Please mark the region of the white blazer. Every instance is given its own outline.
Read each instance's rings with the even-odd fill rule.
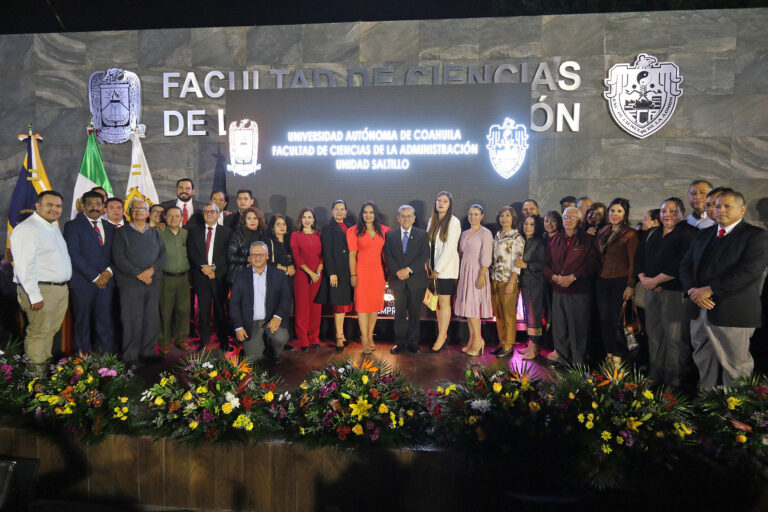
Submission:
[[[449,223],[447,240],[443,242],[438,231],[434,246],[434,265],[433,269],[439,273],[438,279],[458,279],[460,264],[458,249],[458,244],[461,233],[461,223],[457,217],[453,216]],[[426,229],[428,230],[431,223],[431,218]]]

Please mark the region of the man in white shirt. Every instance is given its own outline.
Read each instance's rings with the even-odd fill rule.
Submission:
[[[17,225],[10,236],[11,250],[14,260],[14,280],[17,284],[17,297],[22,310],[27,314],[28,322],[24,343],[25,351],[30,360],[37,375],[44,376],[46,361],[52,357],[52,345],[54,336],[61,326],[67,309],[69,294],[67,284],[72,275],[72,265],[65,241],[62,235],[57,222],[63,212],[63,199],[60,193],[53,191],[44,191],[39,194],[36,204],[36,211],[28,218]]]
[[[125,223],[124,206],[123,200],[116,197],[108,198],[105,206],[106,214],[106,220],[115,227],[115,229],[122,227]]]
[[[182,213],[182,226],[189,229],[188,223],[199,224],[203,224],[203,217],[202,212],[204,204],[194,199],[195,193],[195,189],[194,184],[191,178],[182,178],[177,181],[176,191],[178,199],[166,201],[161,204],[166,210],[172,206],[178,207]]]
[[[712,185],[706,180],[699,179],[692,182],[689,187],[688,192],[689,203],[693,211],[686,218],[687,223],[701,230],[713,226],[716,222],[707,216],[706,209],[706,198],[712,189]]]

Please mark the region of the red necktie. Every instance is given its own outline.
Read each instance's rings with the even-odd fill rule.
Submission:
[[[717,236],[718,238],[722,238],[725,234],[725,230],[724,228],[720,228],[720,229]]]
[[[207,261],[211,241],[213,228],[211,227],[207,227],[208,231],[206,236],[205,245],[206,255],[206,259]]]
[[[96,232],[100,243],[103,247],[104,242],[102,236],[102,235],[98,227],[97,221],[92,221],[94,229]]]
[[[182,219],[182,225],[186,225],[189,219],[188,214],[187,204],[185,203],[183,204]]]

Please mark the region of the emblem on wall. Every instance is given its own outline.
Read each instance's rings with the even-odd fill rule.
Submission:
[[[132,72],[116,68],[111,68],[104,72],[96,72],[91,75],[89,81],[89,101],[91,113],[97,138],[102,142],[121,143],[128,140],[132,132],[137,131],[141,133],[145,133],[145,126],[139,124],[141,113],[141,85],[138,75]]]
[[[227,165],[227,169],[237,175],[244,176],[255,173],[261,169],[261,164],[258,163],[258,145],[259,141],[258,126],[256,122],[248,119],[244,119],[238,122],[234,121],[229,124],[229,137],[230,159],[231,164]]]
[[[511,178],[520,168],[524,162],[528,146],[528,135],[526,127],[517,123],[512,119],[506,117],[502,125],[491,125],[487,136],[488,142],[486,147],[489,152],[490,160],[496,172],[505,179]]]
[[[683,90],[679,86],[683,79],[677,65],[672,62],[659,62],[656,57],[642,53],[637,56],[633,66],[625,63],[615,65],[608,71],[608,78],[604,80],[607,90],[603,95],[608,102],[611,115],[619,126],[632,135],[642,139],[654,134],[666,124],[674,113],[678,97],[682,95]]]

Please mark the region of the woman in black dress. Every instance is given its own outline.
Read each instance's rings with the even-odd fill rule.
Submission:
[[[270,235],[267,244],[269,251],[269,262],[285,272],[291,278],[295,273],[295,266],[290,245],[290,234],[287,221],[284,215],[277,213],[271,216],[268,229]]]
[[[258,208],[250,207],[241,214],[236,228],[232,236],[228,245],[228,283],[232,283],[237,272],[244,269],[248,266],[248,259],[251,243],[257,241],[267,241],[266,230],[266,224],[264,215]]]
[[[524,219],[522,231],[526,239],[522,257],[515,261],[515,266],[521,268],[520,285],[523,298],[524,311],[529,341],[526,351],[522,354],[522,359],[531,360],[537,357],[540,351],[540,340],[542,333],[542,325],[541,321],[544,310],[545,282],[542,272],[542,268],[547,252],[547,245],[543,237],[545,231],[542,218],[537,215],[533,215]]]
[[[315,299],[315,303],[330,305],[333,309],[336,338],[336,351],[341,353],[346,345],[346,339],[344,333],[344,322],[345,314],[352,311],[353,290],[350,283],[349,254],[346,233],[351,224],[347,224],[347,207],[344,200],[338,199],[332,205],[332,218],[328,225],[321,231],[321,242],[323,254],[324,270],[322,283]]]

